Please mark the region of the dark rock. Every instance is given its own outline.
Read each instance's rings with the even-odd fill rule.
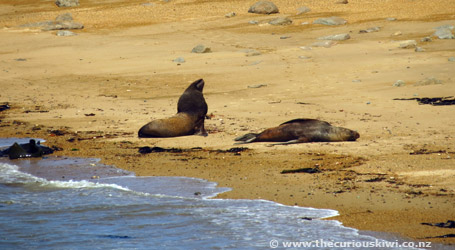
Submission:
[[[273,2],[267,1],[261,1],[257,2],[249,8],[248,12],[250,13],[263,14],[268,14],[279,13],[279,11],[277,7]]]
[[[46,154],[50,154],[54,152],[54,150],[48,147],[40,145],[40,144],[39,140],[37,143],[34,139],[30,139],[29,143],[21,144],[15,143],[10,147],[0,152],[0,156],[7,156],[11,159],[25,158],[36,157],[40,157]]]
[[[5,110],[10,109],[10,107],[8,103],[4,104],[1,104],[0,107],[0,112]]]

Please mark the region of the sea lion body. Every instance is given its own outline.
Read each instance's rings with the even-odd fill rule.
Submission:
[[[169,118],[153,120],[139,129],[138,136],[141,137],[173,137],[197,134],[200,135],[207,136],[204,126],[205,117],[207,113],[208,107],[203,95],[202,92],[204,85],[203,79],[199,79],[191,84],[180,97],[178,101],[177,114]]]
[[[294,119],[281,124],[277,127],[269,128],[258,134],[250,133],[239,137],[234,140],[241,141],[244,143],[259,142],[286,142],[283,144],[314,142],[329,142],[350,141],[354,141],[360,136],[358,132],[348,129],[331,125],[327,122],[314,119]]]

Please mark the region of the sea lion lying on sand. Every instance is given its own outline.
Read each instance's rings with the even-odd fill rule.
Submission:
[[[327,142],[350,141],[354,141],[360,137],[358,132],[345,128],[332,126],[327,122],[314,119],[294,119],[281,124],[277,127],[269,128],[258,134],[254,133],[249,133],[239,137],[235,138],[235,141],[242,141],[239,143],[266,142],[284,142],[279,144],[305,143],[308,142]]]
[[[155,120],[145,125],[139,130],[138,135],[140,137],[174,137],[197,134],[198,135],[207,136],[204,126],[205,117],[207,113],[208,107],[203,95],[202,91],[205,83],[204,83],[203,79],[199,79],[191,84],[183,93],[180,97],[178,101],[177,114],[169,118]]]
[[[9,156],[10,159],[26,158],[35,157],[40,157],[46,154],[50,154],[54,152],[54,150],[48,147],[40,145],[40,144],[39,140],[37,143],[34,139],[30,139],[29,143],[21,144],[15,143],[10,147],[2,151],[0,151],[0,156]]]

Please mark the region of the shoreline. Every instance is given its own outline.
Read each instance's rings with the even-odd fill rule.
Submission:
[[[311,0],[305,2],[312,12],[296,15],[297,4],[282,0],[273,1],[280,9],[280,15],[260,15],[247,13],[250,2],[232,1],[202,1],[180,0],[143,5],[142,1],[111,0],[109,6],[89,0],[74,8],[59,8],[48,2],[5,0],[0,5],[0,53],[3,57],[0,61],[0,103],[8,102],[12,109],[0,111],[0,137],[39,137],[47,140],[46,145],[62,148],[54,155],[101,158],[103,163],[134,172],[139,176],[187,176],[217,182],[219,186],[234,188],[231,192],[220,194],[219,198],[264,199],[288,205],[336,209],[341,215],[335,218],[347,226],[362,230],[396,233],[413,239],[455,245],[455,238],[426,238],[455,233],[451,230],[420,224],[444,222],[455,219],[455,139],[454,106],[419,105],[416,101],[399,99],[451,96],[455,91],[454,63],[447,59],[454,56],[453,39],[439,39],[433,36],[436,27],[455,25],[454,2],[414,1],[406,0],[365,2],[361,0],[350,0],[347,5]],[[162,139],[138,139],[137,130],[150,120],[172,116],[176,111],[177,100],[188,84],[201,77],[205,80],[204,95],[209,108],[206,126],[209,137],[190,136]],[[234,145],[233,138],[249,132],[257,132],[295,118],[313,118],[358,131],[361,137],[355,142],[329,143],[311,143],[269,147],[267,143]],[[55,32],[20,26],[55,19],[58,15],[71,12],[75,22],[84,23],[84,29],[73,31],[78,35],[60,38]],[[324,35],[350,34],[350,40],[338,41],[329,48],[312,46]],[[337,15],[349,21],[346,25],[328,26],[312,24],[315,19]],[[144,146],[183,149],[176,153],[167,152],[142,155],[137,149]],[[281,175],[281,171],[318,166],[323,172],[315,174],[295,173]],[[293,18],[293,24],[273,27],[265,22],[280,16]],[[423,52],[399,48],[400,41],[415,40]],[[200,54],[190,53],[198,43],[211,47],[212,53]],[[248,147],[237,154],[228,150],[235,147]],[[359,31],[378,26],[377,32],[365,33]],[[399,80],[405,81],[404,87],[392,86]],[[230,11],[238,13],[233,18],[224,17]],[[186,62],[173,62],[181,56]],[[432,37],[431,41],[420,41],[426,37]],[[257,25],[249,24],[253,20],[259,21]]]
[[[320,153],[308,153],[303,155],[320,166],[322,173],[314,174],[299,173],[295,174],[279,174],[280,167],[275,168],[274,174],[269,174],[258,168],[248,171],[239,170],[255,163],[273,165],[269,150],[254,149],[250,147],[238,153],[230,152],[230,147],[221,149],[207,148],[181,148],[184,152],[176,153],[152,153],[143,155],[137,152],[146,140],[137,140],[120,136],[114,139],[106,139],[110,135],[99,132],[76,132],[60,130],[60,135],[48,134],[53,129],[41,127],[32,134],[46,140],[45,145],[63,148],[63,150],[54,152],[55,156],[94,158],[101,159],[100,163],[117,167],[134,173],[138,176],[177,176],[202,179],[217,183],[219,188],[226,187],[233,189],[219,194],[213,198],[230,199],[261,199],[273,201],[285,205],[337,210],[340,215],[326,219],[340,221],[344,226],[354,228],[360,231],[386,232],[403,239],[454,245],[453,238],[425,238],[452,233],[452,229],[447,229],[422,225],[421,222],[444,222],[452,218],[451,207],[455,198],[453,194],[426,187],[416,187],[386,175],[386,181],[375,181],[384,176],[374,173],[359,173],[352,169],[365,163],[365,159],[344,155],[333,155]],[[25,127],[34,126],[27,124],[15,125],[15,129],[10,129],[3,123],[0,132],[1,137],[11,136],[30,137],[30,133],[18,133],[17,130],[30,131]],[[273,152],[273,158],[289,157],[290,153],[287,148]],[[339,180],[338,175],[344,175],[346,182],[340,186]],[[275,176],[274,183],[269,183],[270,176]],[[239,160],[243,162],[236,167],[233,163]],[[217,169],[216,175],[210,173]],[[219,168],[227,168],[222,172]],[[325,164],[331,167],[324,168]],[[105,155],[107,151],[111,155]]]

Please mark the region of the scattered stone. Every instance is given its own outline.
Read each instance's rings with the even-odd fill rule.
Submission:
[[[236,16],[236,13],[235,12],[231,12],[226,14],[225,15],[226,18],[230,18]]]
[[[288,25],[292,24],[292,20],[290,18],[286,17],[280,17],[276,18],[268,22],[269,24],[274,25]]]
[[[155,6],[155,4],[153,3],[144,3],[140,5],[143,5],[141,6],[150,7]]]
[[[401,87],[406,85],[404,81],[401,80],[397,80],[392,86],[397,87]]]
[[[455,26],[454,25],[450,25],[446,24],[448,25],[437,26],[439,27],[433,28],[437,30],[438,29],[443,29],[448,28],[446,29],[454,30],[455,28]]]
[[[60,22],[69,22],[73,21],[73,18],[71,13],[65,13],[63,14],[62,14],[56,17],[55,21]]]
[[[455,57],[450,57],[449,56],[448,61],[453,62],[455,62]]]
[[[327,18],[320,18],[314,21],[313,24],[331,25],[343,25],[347,23],[348,22],[344,19],[339,17],[331,17]]]
[[[309,46],[303,46],[301,47],[300,48],[300,49],[305,50],[311,50],[313,49]]]
[[[248,57],[253,56],[257,56],[261,55],[261,52],[253,49],[251,49],[243,51],[247,54],[244,55]]]
[[[337,43],[331,40],[327,40],[325,41],[316,42],[310,45],[313,47],[322,47],[329,48],[336,44]]]
[[[50,24],[43,27],[42,28],[43,31],[58,30],[79,29],[83,29],[84,27],[84,25],[82,24],[70,21],[71,22],[64,21],[66,22],[53,22]]]
[[[266,84],[257,84],[255,85],[249,85],[248,88],[260,88],[265,87],[268,85]]]
[[[273,3],[269,1],[259,1],[257,2],[249,8],[248,12],[250,13],[261,14],[268,14],[279,13],[279,11],[276,5]]]
[[[337,4],[348,4],[348,0],[338,0],[334,3]]]
[[[369,33],[376,32],[380,31],[381,27],[370,27],[372,28],[368,28],[364,30],[360,30],[359,33]]]
[[[420,40],[422,42],[432,42],[432,38],[430,37],[425,37]]]
[[[439,38],[440,39],[454,39],[455,37],[452,33],[451,28],[441,27],[436,30],[436,31],[433,35]]]
[[[442,81],[437,79],[434,77],[429,77],[416,83],[414,86],[424,86],[429,85],[442,84]]]
[[[56,34],[58,36],[76,36],[77,34],[71,31],[65,30],[58,30]]]
[[[332,40],[341,41],[350,39],[350,35],[346,33],[345,34],[341,34],[331,35],[317,38],[320,40]]]
[[[302,22],[301,25],[308,25],[310,23],[308,22]]]
[[[411,48],[415,48],[417,46],[417,42],[414,40],[403,40],[405,41],[401,41],[399,45],[399,48],[406,49]]]
[[[391,17],[385,19],[388,21],[395,21],[398,19]]]
[[[58,7],[74,7],[79,6],[79,0],[56,0],[55,3]]]
[[[426,50],[421,47],[416,47],[415,50],[415,52],[423,52]]]
[[[358,83],[363,82],[359,79],[355,79],[351,81],[354,83]]]
[[[247,23],[252,24],[253,24],[257,25],[259,22],[255,20],[252,20]]]
[[[17,58],[13,60],[17,61],[27,61],[27,59],[25,58]]]
[[[211,52],[211,48],[205,46],[205,45],[200,44],[198,45],[197,46],[193,48],[191,52],[194,53],[209,53]]]
[[[297,11],[296,15],[300,15],[311,11],[311,9],[305,6],[298,8]]]
[[[258,64],[262,63],[262,60],[258,60],[260,61],[255,61],[250,64],[250,66],[258,65]]]
[[[309,56],[300,56],[297,58],[302,59],[311,59],[311,57]]]
[[[180,63],[184,63],[185,61],[186,60],[182,57],[179,57],[175,59],[174,58],[173,62]]]
[[[402,34],[402,32],[400,31],[398,31],[392,34],[394,36],[401,36]]]
[[[291,38],[291,36],[281,36],[280,39],[282,39],[282,40]]]

